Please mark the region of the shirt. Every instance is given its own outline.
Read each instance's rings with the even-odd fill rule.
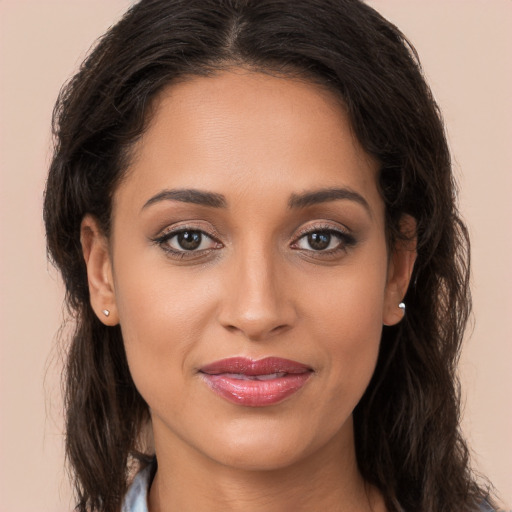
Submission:
[[[149,465],[138,473],[129,488],[122,504],[121,512],[148,512],[147,498],[153,466]]]
[[[122,505],[121,512],[148,512],[147,500],[153,466],[149,465],[137,474],[134,480],[129,488]],[[479,512],[496,512],[485,502],[479,507]]]

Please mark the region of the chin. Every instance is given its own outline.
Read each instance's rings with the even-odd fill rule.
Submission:
[[[225,466],[242,471],[264,472],[281,470],[292,466],[305,457],[305,454],[295,446],[291,447],[283,444],[277,446],[268,443],[262,446],[260,443],[253,443],[249,445],[243,444],[237,444],[229,446],[221,453],[216,454],[216,458],[218,462]]]
[[[283,422],[268,420],[249,425],[246,421],[240,421],[225,427],[213,435],[201,451],[207,452],[210,458],[225,466],[245,471],[274,471],[288,468],[314,458],[314,453],[331,453],[339,448],[345,437],[345,429],[315,429],[303,423],[292,425],[289,421]]]

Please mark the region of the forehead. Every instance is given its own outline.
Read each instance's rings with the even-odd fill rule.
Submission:
[[[239,193],[257,192],[270,185],[273,191],[282,189],[288,193],[316,187],[346,186],[375,191],[377,165],[362,149],[352,131],[344,105],[340,98],[320,85],[298,79],[284,78],[242,70],[234,70],[207,77],[196,77],[168,86],[154,102],[153,115],[144,134],[136,143],[127,177],[116,194],[131,195],[130,202],[137,203],[165,188],[191,187],[215,191],[230,184],[236,186]]]

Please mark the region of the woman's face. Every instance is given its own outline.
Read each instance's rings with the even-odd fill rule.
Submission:
[[[281,468],[312,455],[353,448],[352,413],[366,388],[375,368],[383,323],[394,324],[401,318],[398,304],[405,290],[412,264],[403,251],[389,255],[386,244],[383,203],[377,188],[377,164],[362,151],[352,132],[342,104],[331,93],[309,83],[248,72],[238,71],[197,78],[167,88],[158,100],[154,116],[144,136],[137,142],[129,172],[114,195],[112,236],[108,252],[95,234],[88,259],[93,307],[112,311],[105,323],[121,325],[130,370],[138,390],[150,407],[157,450],[183,455],[192,453],[226,465],[255,469]],[[97,232],[93,219],[87,218],[82,231]]]

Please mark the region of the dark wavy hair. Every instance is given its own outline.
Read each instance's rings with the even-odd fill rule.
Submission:
[[[389,511],[452,512],[475,510],[488,492],[477,483],[470,469],[468,450],[459,430],[460,400],[456,369],[461,342],[470,311],[468,236],[457,212],[449,152],[439,110],[424,79],[415,50],[399,30],[360,0],[142,0],[102,37],[74,77],[63,87],[54,111],[55,148],[45,193],[44,214],[49,255],[64,277],[66,301],[76,326],[69,348],[65,375],[66,453],[73,473],[79,511],[118,512],[134,463],[146,464],[140,448],[141,430],[149,419],[148,408],[131,379],[119,327],[105,327],[92,311],[80,239],[80,223],[86,213],[95,215],[107,237],[110,231],[112,195],[130,163],[130,149],[150,121],[152,101],[162,88],[182,78],[210,75],[235,67],[310,80],[326,86],[343,99],[354,131],[362,147],[380,163],[379,185],[386,207],[386,227],[391,245],[400,235],[399,220],[405,212],[417,220],[417,260],[407,297],[407,315],[398,326],[384,327],[378,363],[373,377],[354,414],[357,461],[363,477],[382,492]]]

